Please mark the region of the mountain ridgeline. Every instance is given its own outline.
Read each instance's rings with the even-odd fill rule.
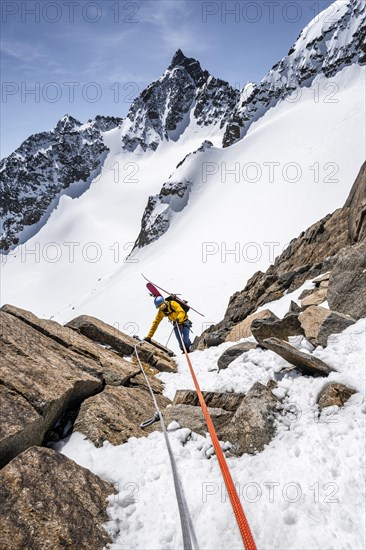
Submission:
[[[155,151],[164,142],[177,142],[187,130],[200,129],[204,150],[213,144],[209,141],[214,132],[222,147],[228,147],[245,136],[252,123],[259,119],[271,108],[291,94],[296,94],[302,87],[311,85],[317,75],[330,78],[347,66],[353,64],[366,64],[366,54],[364,40],[366,25],[365,19],[366,5],[363,0],[350,0],[331,5],[303,30],[286,57],[277,62],[259,84],[247,83],[241,91],[203,69],[197,60],[185,56],[181,50],[177,51],[164,74],[148,86],[133,102],[125,119],[100,115],[84,124],[66,114],[52,130],[30,136],[18,149],[0,163],[1,230],[0,235],[0,249],[5,252],[25,242],[43,226],[62,195],[78,196],[87,190],[91,182],[100,172],[109,150],[104,141],[104,133],[119,127],[121,135],[121,151],[140,154]],[[188,200],[191,183],[176,173],[173,180],[163,182],[160,194],[149,198],[135,246],[141,247],[157,239],[168,229],[171,212],[183,210]],[[156,220],[155,212],[160,210],[165,212]],[[199,153],[200,149],[190,155]]]
[[[223,140],[223,147],[230,146],[239,139],[244,137],[252,123],[257,120],[280,101],[287,98],[302,87],[311,85],[314,79],[319,75],[330,78],[345,67],[354,63],[366,64],[366,47],[365,43],[366,23],[365,13],[366,5],[363,0],[357,0],[349,2],[334,3],[304,28],[286,56],[274,65],[260,83],[254,86],[250,93],[243,96],[236,106],[227,123]]]
[[[0,188],[1,204],[0,211],[1,223],[0,248],[6,251],[30,238],[47,220],[48,215],[57,204],[57,200],[64,192],[73,196],[79,196],[99,173],[109,150],[103,142],[103,133],[119,125],[123,119],[98,116],[93,121],[83,124],[71,116],[65,115],[51,131],[32,135],[13,153],[0,162]],[[23,231],[30,228],[29,232]]]

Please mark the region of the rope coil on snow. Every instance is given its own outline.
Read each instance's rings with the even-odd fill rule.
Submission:
[[[256,550],[256,546],[248,523],[228,467],[215,430],[211,417],[209,413],[191,362],[186,349],[179,324],[176,322],[180,339],[188,364],[190,371],[197,393],[215,451],[226,486],[231,502],[243,541],[246,550]]]
[[[180,518],[183,540],[184,550],[193,550],[192,540],[196,549],[198,547],[193,527],[193,526],[189,515],[187,505],[179,477],[176,464],[166,428],[164,420],[147,376],[142,366],[136,345],[134,351],[141,371],[147,384],[154,403],[156,413],[154,414],[158,415],[164,436],[171,464],[175,490]]]

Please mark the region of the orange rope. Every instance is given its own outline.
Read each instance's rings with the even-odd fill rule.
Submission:
[[[179,325],[177,323],[180,338],[198,396],[199,400],[207,425],[220,467],[225,483],[231,502],[243,541],[246,550],[256,550],[256,546],[248,523],[238,495],[225,458],[218,439],[215,429],[200,388],[191,362],[184,343]]]

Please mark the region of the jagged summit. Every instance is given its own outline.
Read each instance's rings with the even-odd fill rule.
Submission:
[[[178,49],[174,55],[170,64],[167,71],[171,71],[179,67],[184,68],[197,84],[203,83],[203,80],[208,78],[209,74],[208,71],[204,71],[201,67],[199,61],[193,58],[189,58],[185,56],[181,49]]]
[[[82,125],[82,123],[69,114],[65,114],[57,123],[55,129],[56,132],[69,132],[74,130]]]
[[[239,92],[224,81],[211,76],[207,70],[203,70],[199,62],[193,58],[186,57],[180,48],[174,55],[168,68],[161,77],[150,84],[133,103],[127,115],[127,120],[122,139],[122,145],[125,150],[132,151],[139,147],[143,150],[155,150],[162,141],[178,140],[191,122],[203,126],[217,125],[223,128],[225,122],[236,105],[239,98]]]
[[[175,53],[172,59],[171,63],[168,68],[169,70],[179,65],[183,65],[184,63],[188,58],[186,57],[181,49],[178,49]]]

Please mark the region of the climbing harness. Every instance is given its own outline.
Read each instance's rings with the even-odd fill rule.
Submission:
[[[199,385],[191,362],[185,346],[180,328],[178,323],[176,323],[178,330],[182,346],[187,360],[190,371],[197,393],[215,451],[231,502],[243,541],[246,550],[256,550],[256,546],[248,523],[238,495],[217,436],[211,417],[209,413]]]
[[[145,379],[155,406],[155,414],[153,418],[146,421],[141,425],[145,424],[145,426],[149,425],[156,421],[155,418],[160,420],[160,422],[164,436],[171,464],[175,490],[180,518],[183,540],[184,550],[193,550],[192,542],[197,550],[198,546],[192,522],[189,515],[185,498],[178,474],[177,468],[162,414],[161,413],[157,402],[149,381],[147,376],[142,366],[136,344],[134,350],[140,369]]]

